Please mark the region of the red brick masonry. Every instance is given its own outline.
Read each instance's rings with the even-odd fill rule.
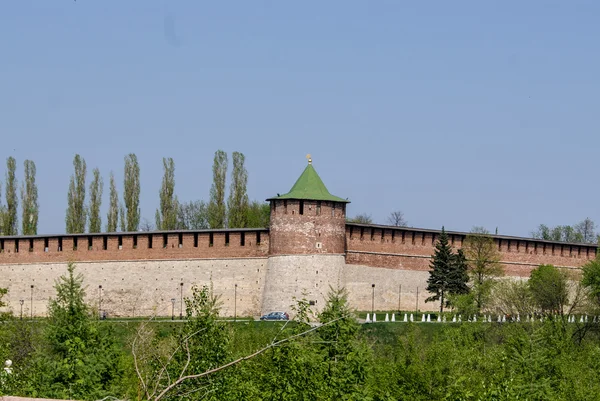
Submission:
[[[345,240],[346,263],[407,270],[429,270],[429,261],[440,233],[436,230],[369,225],[349,223],[345,224],[345,236],[337,232],[335,223],[342,215],[327,219],[331,225],[324,224],[313,233],[297,232],[298,253],[293,251],[294,238],[290,229],[297,217],[290,213],[275,230],[261,229],[238,229],[121,233],[0,237],[0,264],[24,264],[77,261],[197,259],[264,257],[269,255],[270,237],[282,232],[283,236],[272,254],[337,252]],[[530,271],[540,264],[551,264],[564,267],[577,268],[596,257],[598,245],[561,243],[524,238],[494,235],[507,275],[528,276]],[[455,248],[460,248],[467,234],[449,231],[450,240]],[[312,241],[323,241],[322,249],[313,248]],[[322,213],[330,215],[331,211],[323,206]],[[289,205],[290,211],[297,205]]]

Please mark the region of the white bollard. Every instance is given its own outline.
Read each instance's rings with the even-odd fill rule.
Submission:
[[[520,316],[521,315],[517,314],[516,321],[519,322],[520,322]]]
[[[413,322],[414,321],[412,312],[410,315],[410,322]]]
[[[483,315],[483,318],[482,322],[485,323],[487,322],[487,319],[486,315]]]
[[[370,315],[368,312],[366,318],[365,323],[371,323]]]
[[[456,316],[457,315],[454,315],[452,321],[454,323],[457,321]]]
[[[389,317],[388,313],[386,313],[385,318],[385,322],[389,322]]]
[[[393,313],[392,316],[391,321],[394,322],[395,322],[395,313]]]
[[[502,323],[506,322],[506,319],[505,315],[502,315]]]
[[[580,318],[580,321],[578,322],[583,323],[584,321],[583,314]]]
[[[437,318],[437,322],[441,322],[441,315],[438,315]]]
[[[473,322],[477,322],[477,315],[473,315]]]
[[[427,319],[426,320],[427,322],[431,322],[430,315],[431,314],[427,314]]]
[[[446,323],[446,315],[444,315],[442,319],[442,322],[445,323]]]
[[[458,318],[458,322],[462,322],[462,315],[459,314]]]
[[[498,315],[497,320],[498,323],[501,323],[501,317],[502,316]]]
[[[426,320],[425,314],[422,314],[421,322],[425,322]]]
[[[376,313],[373,313],[373,323],[377,322]]]
[[[403,322],[407,322],[408,321],[408,317],[406,313],[405,312]]]

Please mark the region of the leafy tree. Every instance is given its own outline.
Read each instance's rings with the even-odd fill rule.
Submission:
[[[125,208],[122,203],[119,208],[119,221],[120,231],[122,232],[126,232],[127,230],[127,222]]]
[[[90,197],[88,209],[89,211],[89,233],[97,233],[101,232],[101,222],[100,209],[102,200],[103,186],[103,181],[98,168],[93,169],[93,179],[90,185],[89,191],[90,193]]]
[[[466,238],[463,244],[463,250],[468,261],[469,273],[472,278],[472,289],[474,293],[477,309],[480,310],[484,307],[489,297],[495,279],[503,275],[503,269],[500,263],[500,254],[495,244],[493,239],[486,230],[481,227],[474,227]]]
[[[36,183],[35,183],[36,169],[35,163],[31,160],[25,160],[24,164],[25,180],[21,188],[22,218],[22,233],[25,235],[36,235],[37,231],[39,211],[38,196],[38,191]]]
[[[567,225],[559,225],[554,227],[550,227],[543,224],[539,225],[537,229],[531,233],[533,238],[560,242],[585,243],[596,243],[598,238],[595,232],[595,222],[589,218],[586,218],[573,226]]]
[[[582,242],[587,243],[593,243],[597,242],[597,236],[595,232],[595,222],[588,217],[575,225],[575,230],[581,237]]]
[[[431,268],[428,280],[426,290],[434,294],[426,299],[426,302],[440,301],[440,313],[443,313],[443,307],[449,305],[448,296],[454,294],[464,294],[469,292],[467,284],[469,278],[466,272],[467,265],[464,255],[460,250],[458,254],[453,254],[448,237],[443,227],[440,236],[437,242],[430,266]]]
[[[597,306],[600,306],[600,256],[595,259],[585,264],[582,268],[583,273],[582,278],[582,285],[588,289]]]
[[[71,176],[68,195],[68,206],[66,214],[66,229],[67,233],[84,233],[87,218],[87,211],[85,205],[85,195],[86,164],[85,160],[78,154],[76,154],[73,161],[74,171],[74,175]]]
[[[107,224],[106,228],[107,232],[116,232],[118,224],[119,216],[119,205],[118,194],[115,182],[114,175],[111,171],[110,176],[110,193],[109,208],[107,216]]]
[[[126,224],[121,220],[121,226],[126,226],[120,230],[133,232],[138,230],[140,219],[140,209],[139,205],[140,191],[140,169],[136,154],[131,153],[125,157],[124,180],[124,193],[123,193],[126,212]]]
[[[233,152],[232,156],[233,160],[232,182],[231,185],[227,204],[228,212],[228,226],[231,228],[242,228],[247,227],[247,211],[249,206],[249,202],[247,192],[247,187],[248,173],[244,165],[245,157],[241,152]]]
[[[344,289],[330,289],[325,306],[318,316],[320,323],[325,324],[329,322],[333,323],[322,327],[318,332],[321,342],[324,361],[328,367],[324,376],[327,386],[326,399],[364,399],[369,397],[369,390],[366,385],[372,354],[363,340],[359,339],[358,334],[360,327],[353,312],[348,305],[348,292]]]
[[[346,220],[350,223],[367,224],[373,224],[373,221],[371,216],[365,213],[363,214],[359,214],[355,216]]]
[[[91,316],[91,310],[85,302],[85,291],[83,285],[83,277],[79,274],[75,275],[75,265],[69,262],[67,275],[59,278],[55,284],[56,298],[50,300],[48,308],[49,312],[45,334],[48,349],[44,359],[45,371],[43,381],[46,385],[45,396],[78,399],[97,399],[110,394],[113,386],[122,374],[120,366],[120,352],[114,342],[112,333],[101,333],[98,324]]]
[[[16,176],[16,160],[12,157],[8,157],[6,163],[7,168],[6,177],[6,192],[5,196],[6,200],[6,209],[4,213],[3,224],[3,231],[4,235],[18,235],[18,224],[17,211],[18,205],[17,188],[18,188]]]
[[[249,206],[247,212],[247,227],[252,228],[268,228],[270,224],[270,204],[263,202],[253,201]]]
[[[226,221],[225,189],[226,187],[227,161],[227,154],[221,150],[215,152],[213,167],[213,182],[210,191],[210,198],[208,206],[209,224],[210,228],[224,228]]]
[[[173,230],[177,228],[178,206],[178,201],[175,192],[175,166],[172,158],[163,158],[163,164],[164,172],[161,189],[160,190],[160,209],[156,209],[156,227],[160,230]]]
[[[523,280],[502,279],[493,287],[490,299],[491,306],[498,312],[506,315],[510,315],[514,316],[518,315],[525,316],[534,313],[535,305],[529,285],[527,281]]]
[[[565,272],[552,265],[541,265],[532,271],[528,283],[535,303],[540,307],[542,311],[558,312],[562,315],[564,312],[564,307],[569,303],[568,284],[568,278]]]
[[[404,213],[401,211],[397,210],[390,213],[388,217],[388,224],[393,226],[402,227],[406,227],[408,224],[404,217]]]
[[[206,203],[200,199],[196,201],[191,201],[180,204],[178,208],[178,214],[177,229],[190,230],[206,229],[209,228],[208,219],[208,212]]]

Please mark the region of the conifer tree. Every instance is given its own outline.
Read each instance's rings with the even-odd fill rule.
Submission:
[[[103,190],[103,181],[98,168],[93,169],[93,179],[90,185],[89,216],[89,233],[99,233],[101,230],[101,221],[100,210],[102,198]]]
[[[448,306],[448,296],[452,294],[459,294],[468,292],[468,288],[466,285],[468,278],[466,274],[466,261],[461,251],[458,256],[453,253],[443,226],[439,239],[436,244],[434,254],[430,265],[431,269],[426,290],[434,294],[425,300],[428,302],[440,300],[440,313],[443,313],[444,306]]]
[[[7,167],[6,178],[6,209],[4,215],[3,229],[4,235],[18,235],[18,218],[17,211],[18,205],[16,172],[16,160],[12,157],[8,157],[6,163]]]
[[[227,207],[228,225],[231,228],[243,228],[248,226],[248,214],[249,202],[247,192],[247,187],[248,173],[244,165],[245,157],[241,152],[233,152],[232,156],[233,160],[232,183],[231,183]]]
[[[140,169],[136,154],[131,153],[125,157],[124,182],[124,191],[123,196],[126,209],[126,223],[122,222],[125,226],[126,230],[121,231],[138,231],[140,220],[140,210],[139,206],[140,190]]]
[[[175,167],[174,162],[172,158],[163,158],[163,166],[164,172],[161,189],[159,193],[160,197],[160,209],[156,209],[156,226],[158,230],[173,230],[177,228],[178,202],[174,192],[175,184],[175,175],[174,177]]]
[[[86,161],[78,154],[76,154],[73,161],[74,171],[74,175],[71,176],[68,195],[68,206],[66,216],[66,229],[67,233],[81,233],[85,232],[86,219],[87,213],[85,205],[85,193]]]
[[[107,216],[107,232],[117,232],[119,213],[119,207],[118,194],[115,182],[114,175],[111,171],[110,176],[110,193],[109,208]]]
[[[210,228],[224,228],[226,221],[225,189],[226,187],[227,161],[227,154],[221,150],[215,152],[213,167],[213,183],[210,192],[210,198],[208,207],[209,221]]]
[[[35,163],[31,160],[25,160],[24,164],[25,180],[21,188],[22,218],[22,233],[25,235],[36,235],[37,233],[38,218],[39,214],[38,193],[37,186],[35,182],[36,170]]]

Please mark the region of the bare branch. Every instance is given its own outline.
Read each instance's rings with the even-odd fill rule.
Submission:
[[[171,390],[181,383],[187,380],[200,378],[220,371],[244,361],[251,359],[259,355],[272,348],[299,337],[303,336],[321,328],[332,324],[349,316],[348,314],[342,316],[321,325],[313,327],[307,330],[302,332],[272,343],[261,349],[249,355],[242,357],[223,365],[206,371],[202,373],[189,375],[181,377],[177,380],[165,388],[153,401],[157,401],[163,398]]]

